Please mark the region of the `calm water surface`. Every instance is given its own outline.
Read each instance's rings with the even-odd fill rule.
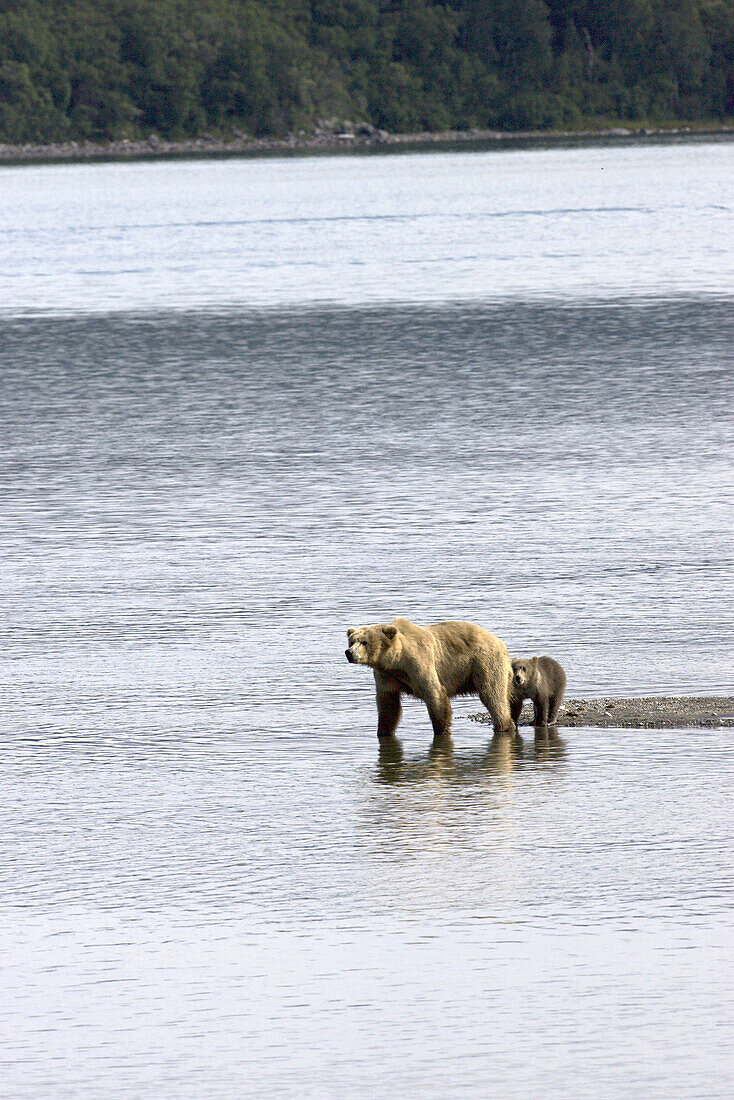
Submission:
[[[512,745],[466,719],[478,703],[457,700],[453,743],[433,746],[424,708],[408,703],[397,742],[378,748],[370,674],[343,660],[345,626],[394,617],[474,619],[504,637],[512,653],[552,652],[567,668],[570,694],[731,693],[734,676],[732,497],[734,144],[389,157],[22,168],[0,170],[0,714],[2,1030],[0,1073],[4,1096],[484,1096],[608,1097],[729,1097],[734,1089],[732,935],[734,749],[730,731],[573,730]]]

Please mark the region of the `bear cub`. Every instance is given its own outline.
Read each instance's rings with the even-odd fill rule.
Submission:
[[[532,700],[534,707],[534,724],[538,726],[555,725],[566,686],[566,675],[561,665],[551,657],[535,657],[529,658],[517,658],[512,660],[512,677],[511,710],[514,723],[518,724],[523,702],[527,698]]]

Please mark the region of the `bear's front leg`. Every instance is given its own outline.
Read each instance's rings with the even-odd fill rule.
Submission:
[[[448,695],[440,684],[436,683],[424,691],[424,700],[426,704],[433,728],[434,736],[441,736],[450,735],[452,718],[452,711]]]
[[[534,704],[534,725],[546,727],[548,723],[548,711],[549,707],[547,697],[543,699],[537,699]]]
[[[378,713],[378,738],[383,739],[392,737],[400,721],[402,710],[400,692],[393,681],[387,681],[377,673],[375,673],[376,689],[376,698]]]

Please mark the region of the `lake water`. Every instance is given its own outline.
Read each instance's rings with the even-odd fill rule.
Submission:
[[[344,660],[345,627],[405,615],[419,622],[465,617],[500,634],[513,654],[551,653],[567,667],[569,695],[730,694],[734,680],[733,486],[734,384],[734,143],[0,169],[0,715],[2,719],[0,873],[2,972],[0,1081],[11,1097],[437,1096],[566,1097],[730,1097],[734,1089],[732,935],[734,747],[730,730],[574,730],[513,745],[468,719],[478,701],[456,700],[453,743],[433,746],[423,705],[408,702],[397,742],[378,747],[371,675]]]

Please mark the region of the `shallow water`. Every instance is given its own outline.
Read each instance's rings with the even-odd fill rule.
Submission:
[[[734,319],[724,230],[733,208],[729,145],[154,166],[113,165],[0,170],[0,190],[16,219],[1,232],[5,276],[0,363],[2,541],[0,545],[0,789],[2,793],[3,1093],[10,1096],[441,1095],[564,1096],[616,1096],[636,1088],[649,1097],[729,1096],[734,1086],[731,903],[733,761],[730,731],[574,730],[513,746],[466,719],[477,701],[457,700],[453,745],[433,747],[423,706],[408,702],[398,741],[378,748],[370,674],[343,660],[345,626],[406,614],[420,623],[450,616],[478,621],[504,637],[513,653],[551,652],[566,666],[570,695],[731,692],[733,667],[731,480]],[[398,218],[355,216],[353,245],[327,228],[334,209],[413,206],[415,218],[448,193],[458,213],[447,245],[439,213],[415,234]],[[507,278],[499,279],[484,224],[461,222],[482,180]],[[526,220],[524,244],[502,211],[527,206],[523,190],[545,196],[543,218]],[[547,242],[566,239],[561,204],[577,227],[578,273]],[[151,273],[124,272],[113,258],[137,251],[143,224]],[[623,180],[648,213],[608,214]],[[230,235],[213,226],[229,201],[240,220]],[[274,228],[239,216],[259,205],[273,209]],[[602,238],[593,263],[593,228],[611,217],[612,238]],[[256,267],[270,233],[273,268]]]

